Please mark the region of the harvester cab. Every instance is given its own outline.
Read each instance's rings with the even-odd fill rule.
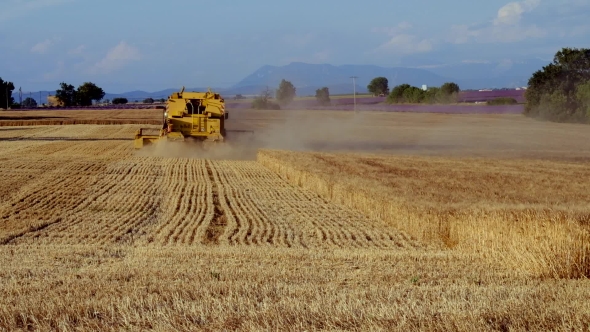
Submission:
[[[225,108],[225,100],[217,93],[212,92],[210,88],[207,92],[186,92],[184,87],[178,92],[172,93],[167,100],[163,112],[162,126],[159,130],[150,128],[141,128],[136,132],[134,145],[137,150],[148,144],[155,143],[161,140],[176,141],[195,140],[204,144],[209,143],[224,142],[226,137],[225,122],[229,117],[229,114]]]

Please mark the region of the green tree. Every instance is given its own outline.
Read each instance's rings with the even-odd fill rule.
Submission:
[[[424,101],[425,97],[425,91],[417,87],[412,86],[403,90],[403,98],[406,102],[413,103],[420,103]]]
[[[586,120],[590,119],[590,81],[587,82],[578,86],[576,96],[580,103],[581,104],[580,109],[580,113],[584,114],[584,116],[588,119]]]
[[[459,87],[456,83],[452,82],[446,82],[440,87],[441,93],[443,93],[445,95],[451,95],[455,93],[459,93],[460,92],[460,88]]]
[[[391,91],[388,96],[388,101],[391,103],[399,103],[404,102],[404,91],[412,87],[408,84],[400,84],[402,85],[395,86]]]
[[[316,90],[316,94],[315,95],[316,99],[321,106],[323,106],[330,105],[331,101],[330,100],[330,96],[329,89],[328,87],[324,87]]]
[[[8,109],[14,102],[14,100],[12,96],[12,92],[13,92],[15,88],[13,83],[8,81],[4,81],[1,77],[0,79],[0,108],[4,109]]]
[[[437,98],[437,102],[448,103],[452,103],[457,102],[460,90],[459,86],[455,83],[451,82],[448,82],[443,84],[440,88],[439,95]]]
[[[36,100],[30,97],[28,97],[24,99],[22,103],[22,106],[26,108],[35,108],[37,107],[37,103]]]
[[[118,98],[114,98],[113,97],[112,104],[126,104],[128,103],[128,99],[123,97],[116,97]]]
[[[147,98],[143,100],[143,103],[150,104],[154,103],[154,99],[152,98]]]
[[[88,106],[92,105],[92,101],[95,100],[97,101],[102,99],[104,97],[105,93],[102,88],[98,87],[94,83],[90,82],[86,82],[78,87],[76,96],[77,104],[80,106]]]
[[[439,87],[430,87],[425,91],[424,102],[431,104],[434,104],[439,102],[439,97],[440,99],[441,92]]]
[[[73,85],[64,82],[60,83],[60,89],[56,90],[56,94],[55,97],[62,101],[65,107],[66,106],[67,107],[76,105],[77,101],[78,101],[77,92],[74,86]]]
[[[282,79],[276,92],[276,98],[281,105],[287,105],[292,102],[292,101],[296,95],[296,89],[290,81],[286,81],[285,79]]]
[[[525,92],[526,102],[524,114],[530,117],[537,117],[552,121],[565,122],[590,122],[590,118],[585,107],[585,86],[590,80],[590,49],[582,48],[563,48],[556,53],[552,62],[534,73],[529,79],[527,92]]]
[[[368,91],[372,93],[374,95],[387,95],[389,94],[388,79],[385,77],[377,77],[373,79],[370,82],[367,87]]]

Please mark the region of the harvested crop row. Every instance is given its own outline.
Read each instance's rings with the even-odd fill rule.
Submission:
[[[71,207],[70,211],[59,224],[51,225],[40,231],[22,236],[21,242],[52,244],[70,244],[91,243],[95,244],[116,243],[131,243],[146,235],[146,229],[157,222],[160,201],[159,196],[159,188],[162,178],[157,163],[141,162],[135,160],[110,163],[103,170],[94,172],[94,182],[87,192],[87,197],[83,204]],[[75,178],[81,175],[73,173]]]
[[[17,241],[28,233],[36,233],[54,224],[61,222],[87,200],[88,190],[97,180],[95,176],[81,175],[68,168],[58,168],[47,172],[20,188],[18,192],[0,205],[0,243],[5,244]],[[81,165],[77,166],[81,168],[85,166]],[[72,173],[77,174],[72,177]]]
[[[211,195],[211,184],[205,174],[205,165],[203,160],[177,159],[171,159],[162,164],[163,179],[160,188],[162,194],[161,215],[157,224],[148,237],[148,242],[162,245],[175,244],[193,244],[203,237],[206,222],[212,218],[212,207],[208,199]]]
[[[279,179],[276,175],[255,162],[243,161],[215,161],[214,165],[230,209],[230,213],[236,220],[235,228],[229,226],[225,233],[230,244],[242,244],[317,247],[366,247],[397,248],[418,246],[417,244],[389,226],[370,219],[357,212],[326,202],[315,194],[292,186]]]

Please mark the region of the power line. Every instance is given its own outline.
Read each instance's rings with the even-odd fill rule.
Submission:
[[[354,107],[354,111],[356,114],[356,78],[359,78],[356,76],[349,77],[353,79],[353,93]]]

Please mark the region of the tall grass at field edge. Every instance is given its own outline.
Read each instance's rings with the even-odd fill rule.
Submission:
[[[459,209],[437,206],[413,206],[401,204],[380,194],[374,189],[363,186],[361,181],[356,184],[344,181],[346,174],[333,173],[329,176],[321,173],[301,169],[268,150],[259,150],[257,161],[290,183],[315,192],[326,199],[357,210],[372,218],[380,219],[405,232],[418,240],[438,247],[444,250],[458,250],[478,253],[485,257],[515,269],[541,277],[574,279],[590,277],[590,226],[588,212],[552,209],[538,210],[527,208],[489,208]]]

